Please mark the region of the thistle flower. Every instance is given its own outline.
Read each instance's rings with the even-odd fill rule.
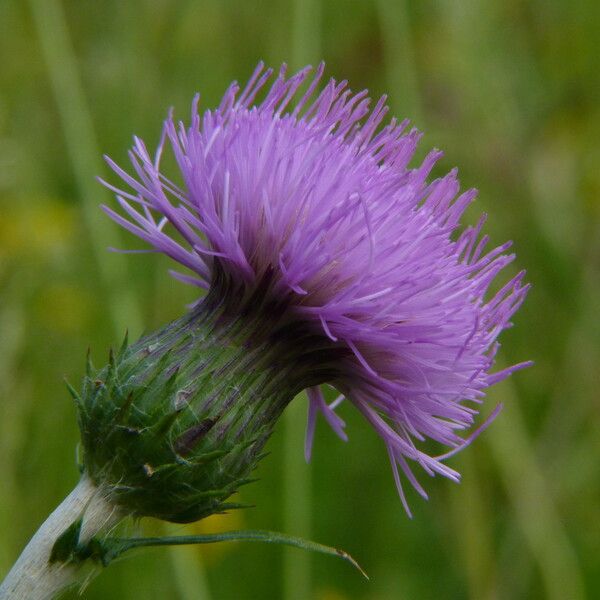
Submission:
[[[306,455],[310,456],[317,415],[322,415],[338,436],[345,440],[344,422],[335,411],[341,400],[352,404],[380,436],[388,452],[399,493],[407,511],[400,473],[426,498],[411,466],[458,481],[460,475],[443,461],[474,439],[458,435],[472,427],[486,388],[528,364],[523,363],[492,373],[499,335],[528,293],[521,272],[490,295],[499,274],[514,258],[507,243],[489,250],[487,235],[481,236],[485,216],[474,226],[460,228],[460,218],[477,193],[473,189],[460,193],[456,170],[431,181],[428,176],[442,153],[434,149],[417,167],[408,167],[422,135],[405,121],[382,124],[387,111],[384,96],[372,108],[366,91],[353,94],[344,82],[329,81],[318,91],[324,68],[322,64],[311,79],[309,67],[287,78],[285,65],[267,90],[272,71],[259,64],[243,91],[233,82],[217,109],[198,113],[199,95],[193,100],[190,126],[167,118],[154,156],[137,137],[129,154],[135,177],[107,158],[126,189],[102,182],[115,192],[121,211],[103,208],[116,222],[187,269],[172,275],[205,291],[187,316],[124,351],[112,367],[88,378],[81,413],[86,468],[96,480],[109,482],[117,502],[134,512],[179,521],[193,520],[225,507],[224,500],[248,478],[279,415],[296,394],[305,389],[309,398]],[[161,173],[161,158],[168,143],[180,170],[177,183]],[[432,457],[423,448],[428,439],[447,449]],[[322,386],[335,387],[340,397],[328,405]]]

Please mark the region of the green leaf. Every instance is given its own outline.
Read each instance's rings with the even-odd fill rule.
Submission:
[[[70,525],[57,539],[52,548],[49,560],[50,563],[59,562],[71,562],[75,555],[79,544],[79,540],[83,519],[79,518]]]
[[[90,543],[93,548],[91,556],[106,566],[112,561],[131,549],[154,546],[168,546],[213,543],[231,541],[245,541],[287,545],[310,551],[342,558],[356,568],[365,578],[369,579],[367,574],[351,555],[344,551],[315,542],[281,533],[264,530],[239,530],[220,533],[202,535],[131,538],[116,538],[92,539]]]

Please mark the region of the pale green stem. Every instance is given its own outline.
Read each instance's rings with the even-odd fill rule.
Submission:
[[[75,488],[45,521],[32,538],[0,586],[0,600],[50,600],[65,589],[77,583],[81,575],[80,566],[58,562],[50,562],[52,550],[57,539],[76,521],[83,515],[82,527],[79,539],[83,544],[102,530],[110,528],[120,521],[123,515],[112,504],[108,503],[95,485],[85,475]]]
[[[141,331],[140,313],[134,293],[127,284],[126,266],[120,257],[107,252],[108,247],[119,246],[119,237],[115,227],[100,211],[100,201],[107,195],[94,178],[104,171],[90,113],[87,106],[64,11],[59,0],[30,0],[30,6],[63,130],[67,150],[81,201],[82,210],[92,251],[96,260],[97,272],[107,298],[106,304],[116,334],[120,336],[125,329],[134,332]],[[176,571],[181,571],[180,556],[169,550]]]

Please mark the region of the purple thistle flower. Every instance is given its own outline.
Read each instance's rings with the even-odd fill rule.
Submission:
[[[525,362],[491,374],[498,345],[496,340],[526,296],[529,285],[523,285],[522,271],[494,294],[487,293],[497,276],[513,259],[508,243],[489,250],[487,236],[481,236],[485,216],[473,227],[461,228],[459,220],[476,195],[475,189],[460,193],[456,169],[434,181],[427,178],[442,153],[434,149],[415,169],[408,166],[422,135],[403,121],[381,125],[388,110],[383,96],[372,109],[366,90],[353,95],[345,82],[330,81],[317,92],[325,68],[321,64],[311,80],[308,67],[287,79],[285,65],[270,88],[264,91],[272,71],[259,64],[243,91],[233,82],[216,110],[198,113],[199,96],[194,99],[189,128],[168,118],[153,158],[138,137],[129,154],[137,179],[106,158],[110,166],[130,188],[128,192],[102,182],[117,194],[122,213],[103,207],[116,222],[186,268],[190,273],[173,272],[174,277],[210,291],[225,277],[231,284],[218,288],[231,305],[239,295],[256,297],[263,303],[273,302],[295,322],[302,321],[326,348],[338,349],[335,367],[325,379],[307,389],[309,401],[306,456],[310,456],[317,415],[321,413],[338,436],[345,440],[344,422],[334,411],[343,399],[352,403],[381,437],[387,449],[401,500],[409,513],[397,467],[423,497],[428,497],[412,472],[411,463],[420,465],[429,475],[440,474],[457,481],[460,475],[443,461],[467,445],[499,413],[499,406],[477,431],[466,439],[457,434],[472,427],[486,388],[529,364]],[[182,185],[178,185],[160,173],[161,156],[168,140],[181,173]],[[429,438],[450,449],[442,455],[431,456],[418,447]],[[341,395],[330,405],[325,401],[321,385],[333,386]]]

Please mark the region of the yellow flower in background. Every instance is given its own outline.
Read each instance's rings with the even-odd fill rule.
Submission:
[[[349,600],[345,594],[339,590],[332,588],[323,588],[316,591],[316,600]]]
[[[72,284],[59,282],[50,284],[41,289],[36,301],[36,311],[41,322],[51,329],[63,334],[71,334],[84,330],[87,319],[90,313],[90,308],[92,300],[87,292],[83,289]]]
[[[193,535],[203,535],[211,533],[219,533],[232,530],[242,529],[245,525],[245,520],[242,511],[235,510],[225,514],[214,514],[206,518],[186,526],[186,531]],[[220,561],[223,556],[235,550],[236,546],[229,544],[208,544],[201,546],[193,547],[206,563],[209,566]]]
[[[146,519],[142,522],[144,534],[149,535],[158,535],[165,534],[165,527],[170,535],[197,535],[216,534],[233,530],[242,529],[245,525],[244,517],[241,511],[234,510],[227,513],[211,515],[199,521],[183,525],[177,524],[168,524],[155,519]],[[193,551],[197,558],[208,566],[218,563],[223,556],[235,550],[235,546],[228,544],[205,544],[188,547],[188,550]]]
[[[26,198],[24,199],[10,199],[2,209],[2,218],[0,218],[0,261],[24,258],[43,262],[61,257],[68,252],[68,248],[74,248],[70,241],[77,218],[77,210],[73,207],[60,200]]]

